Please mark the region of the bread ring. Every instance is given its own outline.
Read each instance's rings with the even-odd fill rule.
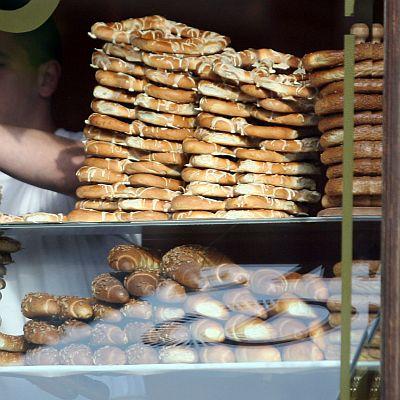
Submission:
[[[123,103],[134,104],[136,97],[125,91],[116,89],[108,88],[104,86],[97,85],[93,91],[93,96],[98,99],[106,100]]]
[[[272,96],[272,92],[265,89],[261,88],[254,84],[241,84],[240,87],[241,91],[249,96],[259,99],[264,99],[273,97]]]
[[[249,138],[233,134],[227,133],[218,132],[201,128],[197,128],[194,136],[199,140],[224,146],[231,146],[235,147],[239,146],[242,147],[253,147],[257,145],[256,141]]]
[[[139,161],[133,162],[125,165],[124,171],[126,174],[147,173],[163,176],[174,177],[180,177],[180,168],[175,167],[171,167],[158,162],[150,161]]]
[[[131,162],[127,159],[123,160],[104,158],[89,157],[87,158],[86,158],[83,165],[89,167],[94,167],[108,170],[120,173],[124,172],[125,166]]]
[[[362,196],[353,196],[353,203],[354,207],[382,207],[382,198],[380,195],[376,196],[366,196],[360,195]],[[342,196],[330,196],[324,195],[322,198],[322,208],[342,207]]]
[[[344,50],[324,50],[307,54],[303,57],[302,62],[303,67],[308,71],[316,69],[331,67],[344,64]],[[383,44],[362,43],[360,44],[356,44],[355,49],[355,61],[370,60],[368,59],[379,60],[383,60],[384,54],[384,49]]]
[[[75,207],[75,209],[86,209],[90,210],[107,211],[116,211],[119,209],[118,204],[119,203],[114,201],[94,200],[83,200],[85,201],[80,201],[76,202]]]
[[[130,43],[135,47],[137,47],[144,51],[157,53],[180,54],[194,55],[196,56],[219,53],[220,52],[229,45],[230,41],[228,38],[222,36],[211,40],[207,40],[200,38],[185,38],[163,39],[149,40],[141,38],[131,38]]]
[[[318,88],[332,82],[340,81],[344,80],[344,76],[345,74],[343,65],[332,69],[314,72],[310,74],[310,81],[312,85]],[[366,61],[357,62],[354,67],[354,73],[356,78],[378,77],[382,77],[384,73],[384,64],[383,60],[377,61],[366,60]]]
[[[137,112],[136,108],[132,108],[126,107],[118,103],[102,100],[93,100],[91,103],[91,109],[96,113],[129,119],[135,119],[137,118],[136,114]]]
[[[218,61],[213,64],[212,68],[213,72],[222,78],[233,82],[237,85],[243,83],[254,84],[254,76],[253,71],[248,71],[242,68],[240,68],[224,61]]]
[[[185,194],[189,195],[200,196],[204,196],[216,198],[225,198],[234,197],[234,191],[232,186],[222,186],[218,184],[206,182],[197,182],[195,181],[186,186],[185,190]]]
[[[383,79],[354,79],[354,93],[363,93],[372,94],[370,93],[382,94],[384,88]],[[327,85],[320,90],[320,96],[324,97],[328,95],[333,93],[342,94],[344,93],[344,81],[340,81],[338,82],[333,82]]]
[[[260,143],[260,148],[266,150],[281,152],[294,153],[302,153],[317,152],[319,149],[319,141],[317,137],[313,137],[311,138],[307,138],[296,140],[286,140],[282,139],[278,140],[265,140]]]
[[[139,137],[127,137],[126,141],[126,145],[133,148],[149,151],[158,152],[182,152],[182,144],[177,142],[170,142],[165,140],[161,140],[143,139]]]
[[[298,190],[306,189],[314,191],[316,190],[316,184],[314,180],[309,178],[292,176],[276,175],[255,174],[251,173],[246,173],[248,174],[239,175],[237,182],[243,184],[256,183],[275,186],[289,188],[293,189]]]
[[[187,116],[196,116],[199,112],[194,103],[190,103],[186,104],[180,103],[182,104],[175,103],[171,101],[158,99],[148,96],[147,94],[141,93],[136,97],[135,105],[148,109],[154,110],[160,112],[180,115]]]
[[[174,198],[171,203],[171,211],[216,211],[225,209],[225,201],[215,200],[200,196],[182,195]]]
[[[175,128],[194,128],[196,124],[196,119],[192,117],[185,117],[178,115],[163,113],[159,113],[142,109],[137,112],[137,117],[140,121],[151,124],[164,127]]]
[[[227,148],[214,143],[210,143],[203,141],[197,140],[192,138],[190,139],[186,139],[183,143],[183,149],[184,153],[189,154],[207,154],[217,156],[227,156],[236,157],[233,151]]]
[[[215,213],[215,218],[221,218],[234,220],[237,219],[269,219],[288,218],[292,216],[287,213],[282,211],[256,209],[258,210],[239,210],[219,211]]]
[[[96,185],[90,185],[82,186],[77,189],[76,193],[79,198],[94,200],[99,199],[105,200],[124,199],[134,198],[153,199],[157,199],[166,201],[170,201],[182,192],[174,191],[152,187],[130,187],[122,184],[108,185],[98,184]]]
[[[245,118],[226,118],[206,113],[200,113],[197,117],[197,122],[201,127],[221,132],[237,133],[244,136],[266,139],[296,139],[300,137],[304,137],[307,133],[287,127],[271,126],[260,126],[249,124]]]
[[[286,154],[268,150],[246,149],[239,148],[235,150],[235,154],[238,159],[259,161],[268,162],[276,162],[281,163],[297,161],[304,159],[304,156],[301,154]]]
[[[312,114],[303,114],[299,113],[289,114],[277,114],[273,112],[264,110],[257,109],[256,107],[252,107],[249,111],[251,116],[262,121],[270,123],[286,125],[295,126],[301,126],[305,127],[314,126],[318,125],[319,118]]]
[[[382,195],[382,177],[368,177],[353,177],[353,195]],[[328,180],[328,181],[325,187],[325,193],[330,196],[337,196],[342,195],[343,191],[343,178],[336,178]]]
[[[217,218],[215,213],[206,211],[179,211],[181,212],[176,212],[172,213],[172,219],[175,220],[197,219],[212,219]]]
[[[355,126],[362,125],[383,125],[383,113],[379,112],[363,111],[364,112],[355,113],[353,121]],[[321,118],[318,124],[318,128],[321,132],[325,132],[332,129],[339,128],[343,128],[343,124],[344,120],[343,118],[343,114],[337,114],[327,117]]]
[[[383,135],[383,125],[360,125],[354,127],[354,141],[382,141]],[[343,144],[344,133],[344,129],[336,129],[327,131],[322,135],[320,139],[320,143],[321,147],[326,148]]]
[[[190,90],[174,89],[166,87],[157,86],[152,84],[147,84],[144,88],[144,92],[149,96],[159,99],[166,100],[181,104],[194,103],[197,101],[197,96],[196,92]]]
[[[259,173],[273,175],[277,174],[280,175],[316,175],[320,173],[320,169],[316,166],[312,164],[303,162],[281,163],[260,162],[251,160],[239,161],[239,165],[237,171],[242,172]]]
[[[145,79],[138,79],[126,74],[100,70],[97,70],[95,76],[96,80],[100,85],[109,87],[113,87],[127,90],[130,92],[143,92],[147,82]]]
[[[140,157],[140,161],[153,161],[168,165],[176,165],[183,166],[188,162],[186,154],[174,152],[168,153],[152,153],[144,155]]]
[[[303,99],[296,100],[283,100],[271,98],[266,98],[261,100],[258,100],[257,105],[262,108],[268,111],[278,112],[281,113],[312,112],[314,111],[314,105],[313,103]]]
[[[132,134],[132,129],[130,124],[115,118],[97,113],[92,113],[85,122],[89,125],[93,125],[93,126],[111,131],[115,131],[121,133]]]
[[[360,141],[354,142],[353,155],[354,159],[367,158],[377,158],[381,159],[383,154],[383,147],[382,142],[378,141]],[[326,165],[330,165],[342,162],[343,156],[343,146],[339,146],[326,149],[321,155],[321,162]]]
[[[198,57],[167,54],[158,54],[142,52],[141,55],[143,63],[150,67],[157,69],[173,71],[181,72],[194,71],[196,70],[196,66],[200,63],[200,58]]]
[[[239,184],[234,187],[234,196],[249,195],[254,195],[274,198],[286,200],[310,203],[317,203],[321,200],[321,196],[318,192],[305,189],[299,190],[294,190],[289,188],[253,183],[251,184]]]
[[[249,210],[256,209],[265,209],[281,211],[296,215],[297,214],[307,214],[305,210],[292,201],[283,200],[267,197],[261,196],[247,195],[236,197],[236,198],[227,199],[225,203],[227,210],[238,210],[245,209]]]
[[[333,113],[343,112],[344,106],[344,94],[330,94],[318,100],[315,104],[315,113],[318,115],[335,114]],[[371,110],[382,110],[383,106],[383,96],[374,94],[370,95],[366,94],[359,94],[355,93],[354,96],[354,111]]]
[[[83,166],[75,173],[78,178],[79,182],[86,182],[91,183],[89,182],[100,183],[107,183],[128,182],[128,177],[126,174],[122,174],[117,172],[105,169],[94,167]]]
[[[84,143],[85,154],[90,155],[108,158],[109,157],[114,158],[118,158],[134,160],[138,161],[144,153],[136,149],[130,149],[120,146],[111,143],[91,140]]]
[[[107,142],[123,146],[127,145],[126,144],[125,140],[127,135],[121,133],[109,130],[99,128],[90,125],[86,125],[83,132],[86,139]]]
[[[130,62],[138,63],[142,61],[141,51],[135,50],[132,45],[122,44],[105,43],[102,49],[106,54],[123,59]]]
[[[364,158],[362,159],[355,159],[354,163],[353,176],[382,176],[382,159],[378,158],[374,159]],[[329,167],[326,172],[326,175],[328,179],[338,178],[343,176],[343,164],[338,164]]]
[[[139,187],[154,187],[164,189],[168,189],[174,191],[182,191],[184,184],[182,181],[175,179],[157,176],[158,175],[144,174],[134,174],[129,177],[129,181],[132,186]]]
[[[69,222],[128,222],[142,220],[169,220],[168,214],[164,213],[151,211],[123,212],[110,212],[91,210],[73,210],[69,213],[67,217]]]
[[[182,178],[185,182],[191,182],[200,181],[205,182],[216,183],[222,185],[236,185],[236,179],[235,175],[230,173],[218,170],[212,169],[204,169],[188,168],[183,169],[181,174]]]
[[[118,207],[123,210],[132,211],[151,211],[168,212],[172,203],[169,202],[156,199],[150,200],[152,199],[121,199],[118,203]]]
[[[146,78],[150,81],[167,86],[174,88],[177,88],[189,90],[196,90],[198,83],[198,79],[192,76],[188,73],[179,73],[169,72],[165,70],[153,69],[148,68],[145,73]]]
[[[198,84],[198,89],[199,93],[205,96],[217,98],[230,101],[245,102],[254,102],[257,98],[247,95],[238,88],[234,86],[229,85],[222,83],[217,83],[205,80],[201,80]]]
[[[212,113],[226,116],[241,117],[250,117],[250,112],[247,106],[243,103],[233,102],[203,97],[200,101],[199,105],[201,110]]]
[[[97,68],[101,69],[105,71],[120,72],[130,75],[140,77],[144,77],[146,69],[144,66],[138,64],[130,63],[119,58],[109,56],[100,50],[95,50],[92,56],[92,60],[91,65],[93,68]]]
[[[138,120],[134,120],[130,125],[130,133],[133,135],[137,135],[144,138],[162,140],[168,140],[181,142],[187,138],[193,137],[194,133],[194,129],[178,128],[180,129],[172,128],[168,128],[150,125],[148,125],[143,122]]]
[[[189,164],[188,166],[196,168],[214,169],[224,171],[230,172],[234,172],[237,170],[238,166],[236,162],[230,160],[225,158],[217,157],[207,154],[201,155],[194,155],[190,157]]]

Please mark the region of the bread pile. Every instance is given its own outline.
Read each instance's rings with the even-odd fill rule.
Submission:
[[[351,335],[352,353],[354,354],[358,348],[355,346],[360,344],[367,325],[376,319],[380,311],[381,281],[381,265],[380,261],[372,260],[353,260],[352,269],[352,328]],[[340,359],[341,291],[342,284],[341,280],[342,270],[342,263],[336,263],[333,268],[334,278],[326,279],[325,282],[329,291],[329,297],[327,302],[327,306],[331,313],[329,317],[329,323],[332,328],[337,328],[328,332],[324,331],[316,332],[314,339],[316,343],[325,346],[325,355],[327,359]],[[375,335],[363,351],[362,359],[380,360],[380,355],[381,333],[379,329]]]
[[[21,365],[23,362],[23,356],[21,353],[26,350],[26,346],[23,337],[14,337],[1,333],[1,327],[2,317],[0,314],[0,365]],[[13,262],[11,254],[21,250],[21,244],[17,241],[8,237],[0,236],[0,301],[1,303],[2,296],[1,292],[6,286],[5,276],[7,272],[7,266]]]
[[[293,271],[286,273],[270,268],[245,269],[234,263],[230,258],[214,249],[195,245],[185,245],[174,248],[163,255],[134,245],[120,245],[111,250],[107,261],[114,272],[101,274],[94,279],[92,285],[93,298],[81,298],[73,296],[56,296],[45,293],[28,293],[21,303],[22,314],[29,319],[24,328],[24,336],[1,335],[0,365],[20,364],[33,365],[104,365],[174,363],[195,363],[323,360],[338,357],[340,340],[340,306],[337,294],[341,284],[337,277],[326,281],[311,272],[303,275]],[[376,280],[379,262],[356,261],[353,268],[355,292],[366,295],[377,289]],[[370,319],[376,316],[376,303],[369,298],[363,302],[354,295],[354,310]],[[367,321],[363,321],[364,325],[353,326],[353,336],[361,335]],[[341,268],[340,263],[334,267],[335,276],[340,276]],[[366,268],[371,275],[363,276]]]
[[[307,209],[298,203],[317,203],[320,198],[314,181],[310,176],[318,174],[320,169],[313,163],[317,159],[318,139],[314,136],[319,133],[314,128],[318,121],[313,114],[313,98],[316,92],[309,84],[298,69],[300,62],[298,58],[268,49],[224,52],[217,60],[210,59],[201,63],[197,70],[204,74],[198,85],[201,112],[197,118],[197,127],[194,137],[186,139],[183,144],[184,151],[190,155],[189,166],[182,171],[182,177],[187,183],[185,194],[174,199],[172,205],[173,219],[200,218],[279,218],[307,214]]]
[[[62,223],[67,222],[67,217],[62,214],[58,214],[42,212],[36,212],[34,213],[28,213],[21,216],[17,216],[1,213],[0,214],[0,224],[6,224],[27,223]]]
[[[92,26],[90,36],[106,42],[102,48],[93,52],[92,66],[98,69],[95,75],[98,85],[94,90],[94,99],[91,106],[94,113],[89,116],[84,132],[87,140],[85,145],[87,157],[84,165],[77,173],[79,180],[85,185],[77,189],[77,196],[82,199],[71,214],[71,220],[100,221],[167,220],[172,199],[183,191],[183,183],[181,179],[181,170],[186,161],[182,147],[182,140],[193,136],[198,110],[197,81],[191,72],[203,58],[223,51],[229,43],[229,39],[214,32],[203,31],[158,16],[130,19],[115,23],[97,23]]]
[[[369,27],[363,24],[355,24],[351,31],[356,35],[354,103],[354,174],[353,185],[354,207],[361,207],[361,212],[366,213],[374,211],[363,207],[380,207],[382,190],[382,149],[383,95],[384,50],[382,42],[383,34],[383,27],[378,24],[374,24],[372,32],[372,42],[366,42],[369,35]],[[342,204],[343,182],[343,142],[344,132],[343,128],[344,86],[344,51],[328,50],[309,54],[303,58],[303,66],[310,74],[310,82],[321,91],[315,106],[315,113],[320,116],[319,129],[322,133],[320,142],[322,150],[321,161],[328,167],[326,173],[328,181],[325,187],[325,195],[322,200],[322,205],[326,210],[320,213],[327,216],[332,212],[336,213]]]

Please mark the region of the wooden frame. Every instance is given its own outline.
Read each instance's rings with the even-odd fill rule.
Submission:
[[[400,88],[400,28],[399,24],[400,10],[400,0],[386,0],[385,9],[385,74],[384,143],[384,217],[382,229],[382,244],[381,248],[383,267],[382,295],[383,305],[383,364],[382,368],[383,384],[383,400],[400,400],[400,295],[399,291],[400,285],[400,185]]]

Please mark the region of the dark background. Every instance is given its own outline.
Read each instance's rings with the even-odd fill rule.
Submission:
[[[248,48],[271,48],[301,56],[308,52],[323,49],[343,48],[343,35],[348,27],[355,19],[344,20],[343,16],[344,10],[343,0],[158,0],[63,0],[54,14],[63,39],[63,77],[58,91],[55,97],[55,116],[58,126],[73,130],[82,130],[85,118],[90,114],[91,93],[95,84],[93,70],[89,67],[92,49],[96,47],[101,47],[101,43],[89,38],[87,34],[92,24],[98,21],[110,22],[133,17],[157,14],[201,29],[216,31],[232,38],[232,47],[238,50]],[[357,21],[371,23],[373,19],[379,23],[382,18],[383,0],[363,0],[357,2],[356,15]]]

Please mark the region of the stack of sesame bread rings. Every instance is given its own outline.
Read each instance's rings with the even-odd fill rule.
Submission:
[[[97,23],[92,26],[90,36],[105,42],[102,48],[94,51],[92,58],[92,66],[97,69],[95,76],[97,82],[91,107],[93,111],[86,122],[84,132],[86,139],[85,145],[87,157],[85,164],[76,174],[83,185],[77,189],[77,196],[81,199],[69,216],[71,221],[88,221],[99,222],[108,221],[163,220],[168,219],[172,199],[183,192],[184,186],[181,176],[181,171],[187,160],[182,147],[183,140],[194,135],[198,108],[197,81],[192,72],[201,59],[210,54],[222,52],[229,43],[229,39],[214,32],[202,31],[155,15],[113,23]]]
[[[173,219],[193,218],[225,218],[230,219],[249,218],[281,218],[308,214],[307,203],[318,203],[320,199],[313,176],[320,174],[316,162],[318,158],[318,140],[317,119],[313,113],[316,90],[310,86],[306,75],[299,68],[300,60],[292,55],[284,54],[268,49],[249,49],[238,52],[226,52],[216,60],[208,60],[199,65],[198,70],[202,75],[198,84],[200,113],[197,117],[197,127],[194,138],[187,138],[183,144],[184,150],[190,157],[188,167],[182,171],[182,176],[187,184],[184,195],[178,196],[172,201]]]
[[[354,104],[354,162],[353,195],[354,212],[358,214],[375,214],[380,212],[382,189],[382,165],[383,82],[384,64],[383,60],[384,50],[382,41],[383,37],[383,27],[379,24],[374,24],[372,30],[372,41],[368,42],[369,32],[368,26],[364,24],[355,24],[351,31],[356,37],[355,61]],[[322,150],[321,161],[327,167],[326,174],[328,180],[325,187],[325,194],[322,199],[322,206],[324,210],[318,215],[335,215],[341,213],[343,186],[344,94],[344,51],[328,50],[309,54],[303,58],[304,68],[309,72],[311,84],[319,89],[319,97],[315,105],[315,113],[320,116],[319,129],[322,133],[320,143]]]

